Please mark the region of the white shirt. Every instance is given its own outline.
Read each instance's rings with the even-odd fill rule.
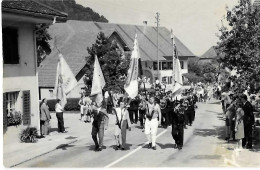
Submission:
[[[104,95],[105,98],[107,99],[109,96],[109,94],[107,90]]]
[[[63,108],[62,107],[58,102],[55,106],[55,111],[58,112],[63,112]]]

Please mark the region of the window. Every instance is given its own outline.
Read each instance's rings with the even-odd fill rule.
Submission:
[[[51,97],[53,97],[53,90],[49,90],[50,96]]]
[[[184,69],[184,61],[180,61],[181,69]]]
[[[167,70],[168,69],[168,65],[167,62],[162,62],[162,70]]]
[[[162,83],[163,82],[167,84],[167,77],[163,77],[162,79]]]
[[[7,27],[2,29],[3,37],[2,36],[3,44],[3,56],[4,64],[19,64],[18,46],[18,30],[15,28]]]
[[[172,76],[168,77],[169,81],[167,82],[170,84],[172,84]]]
[[[157,62],[153,62],[153,69],[156,70],[157,70]]]
[[[168,69],[172,70],[173,68],[173,62],[168,62]]]
[[[7,111],[7,115],[10,115],[10,113],[16,110],[17,110],[17,100],[19,92],[8,92],[10,93],[6,93],[6,97]]]
[[[148,67],[148,63],[146,61],[145,63],[145,67],[147,68]]]

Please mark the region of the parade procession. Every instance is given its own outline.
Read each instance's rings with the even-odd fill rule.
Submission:
[[[187,126],[191,126],[195,118],[195,109],[197,98],[192,89],[188,89],[184,96],[182,88],[183,84],[182,81],[180,64],[177,56],[175,43],[173,42],[174,53],[173,58],[174,64],[173,77],[175,77],[174,82],[172,86],[172,90],[166,91],[162,89],[160,84],[151,92],[149,92],[144,88],[142,92],[140,88],[140,83],[142,83],[142,71],[140,65],[140,55],[137,36],[136,34],[129,68],[124,87],[124,91],[115,91],[114,89],[104,92],[101,90],[105,87],[106,83],[97,57],[95,57],[93,76],[91,92],[88,96],[86,93],[79,102],[81,106],[81,120],[87,123],[92,123],[91,119],[93,119],[91,135],[95,144],[95,151],[102,151],[105,131],[108,127],[109,118],[108,114],[112,114],[116,117],[115,130],[115,150],[125,150],[127,130],[131,131],[131,126],[134,122],[136,125],[139,119],[140,123],[140,126],[147,138],[148,142],[148,148],[151,149],[156,150],[156,141],[157,129],[160,127],[167,129],[168,126],[172,126],[172,133],[174,148],[182,150],[184,138],[184,129],[187,129]],[[59,96],[60,91],[65,91],[62,89],[56,93]],[[63,85],[61,84],[57,86],[63,87]]]
[[[2,83],[3,97],[1,102],[3,110],[3,151],[2,168],[138,168],[217,167],[233,168],[260,167],[260,13],[260,0],[214,0],[210,2],[203,0],[128,0],[3,0],[1,4],[2,24],[2,63],[3,72]]]

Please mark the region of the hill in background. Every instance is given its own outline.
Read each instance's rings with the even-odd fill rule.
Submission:
[[[83,7],[82,5],[76,4],[75,0],[35,0],[37,1],[47,5],[53,8],[62,12],[68,13],[68,20],[76,20],[91,21],[102,22],[106,22],[107,24],[108,20],[102,15],[100,16],[98,13],[94,12],[91,8],[87,7]]]

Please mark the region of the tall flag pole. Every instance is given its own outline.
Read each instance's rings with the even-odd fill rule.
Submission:
[[[61,104],[63,107],[65,106],[67,102],[67,98],[66,97],[77,85],[77,81],[69,66],[61,53],[59,53],[59,56],[56,75],[56,79],[54,91],[56,98],[61,100]]]
[[[172,83],[173,87],[172,93],[176,95],[181,89],[183,85],[181,69],[180,62],[178,56],[176,45],[174,40],[175,36],[174,37],[173,33],[171,29],[171,36],[173,48],[173,73],[172,75],[173,79]]]
[[[104,87],[106,83],[100,66],[97,56],[95,56],[94,70],[92,83],[91,94],[90,96],[94,96],[94,99],[98,105],[99,104],[102,102],[103,98],[102,90]]]
[[[126,91],[130,98],[132,98],[132,99],[136,97],[138,93],[138,75],[139,71],[138,71],[140,67],[139,63],[140,61],[140,54],[139,47],[137,39],[137,35],[136,33],[134,43],[134,47],[133,51],[131,55],[131,59],[130,66],[128,72],[127,78],[124,87],[125,91]]]

